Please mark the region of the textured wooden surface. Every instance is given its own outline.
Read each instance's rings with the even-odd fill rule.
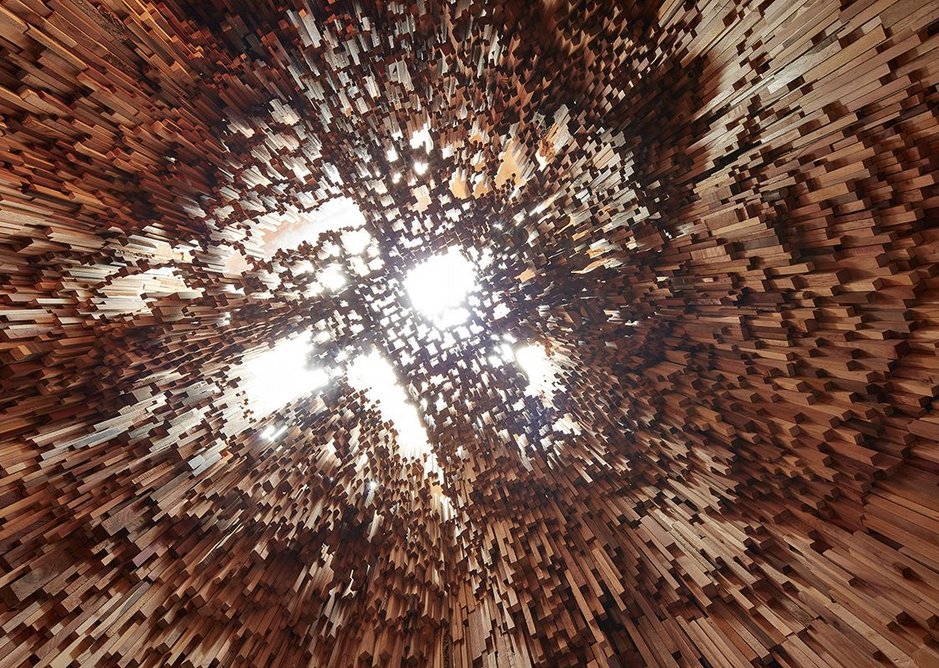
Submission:
[[[835,666],[939,666],[939,189],[939,6],[934,0],[670,1],[352,2],[1,0],[0,31],[0,666]],[[374,347],[390,361],[425,423],[433,457],[407,458],[380,407],[343,375],[271,412],[252,406],[241,371],[274,342],[304,331],[324,332],[309,361],[327,369]],[[453,345],[435,339],[401,291],[404,272],[427,255],[451,247],[487,255],[471,329]],[[342,195],[360,206],[382,262],[337,293],[307,289],[325,266],[353,260],[328,253],[338,231],[290,249],[281,241],[322,205]],[[533,397],[516,365],[490,361],[505,335],[546,345],[560,370],[554,391]]]

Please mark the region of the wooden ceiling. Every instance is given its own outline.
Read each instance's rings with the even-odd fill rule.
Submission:
[[[939,160],[939,7],[934,0],[552,0],[278,1],[2,0],[0,21],[0,666],[813,666],[939,666]],[[438,327],[413,307],[405,286],[410,269],[448,251],[462,254],[477,271],[463,327]],[[548,359],[552,372],[540,386],[511,353],[528,345]],[[351,227],[368,233],[369,249],[356,256],[342,239]],[[301,352],[285,362],[274,353],[287,341]],[[331,289],[327,271],[346,278]]]

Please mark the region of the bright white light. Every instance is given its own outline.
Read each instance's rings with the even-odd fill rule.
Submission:
[[[371,270],[361,257],[353,257],[350,262],[350,265],[354,273],[360,276],[364,276],[370,273]]]
[[[350,231],[343,232],[341,236],[341,240],[343,247],[349,254],[358,255],[365,251],[373,239],[365,229],[358,229]]]
[[[429,131],[429,127],[426,123],[421,129],[413,133],[409,142],[410,146],[415,149],[423,145],[425,152],[431,152],[433,147],[433,141]]]
[[[530,344],[515,350],[515,359],[529,380],[529,385],[526,392],[531,395],[543,395],[548,401],[552,399],[556,388],[558,369],[551,359],[542,345],[536,344]]]
[[[476,287],[474,266],[457,250],[452,248],[447,253],[432,257],[410,271],[405,282],[405,287],[413,305],[423,314],[434,321],[440,327],[449,327],[465,322],[470,313],[463,305],[467,297]]]
[[[339,265],[331,265],[324,269],[319,278],[321,283],[328,289],[333,291],[337,291],[344,287],[346,283],[346,278]]]
[[[580,426],[569,413],[566,414],[554,422],[553,427],[554,431],[574,435],[578,435],[582,433]]]
[[[413,168],[414,172],[418,175],[422,175],[426,173],[428,168],[428,163],[421,161],[415,161],[413,164]]]
[[[291,211],[284,215],[274,229],[265,234],[261,242],[263,249],[263,257],[268,260],[280,249],[295,249],[304,242],[315,244],[323,233],[351,228],[363,227],[366,222],[364,216],[356,203],[349,198],[341,197],[326,202],[313,212]]]
[[[500,345],[500,350],[503,360],[507,362],[511,361],[515,359],[515,352],[509,343],[505,342]]]
[[[251,410],[258,416],[266,415],[299,397],[325,385],[328,381],[328,375],[320,369],[311,369],[306,366],[306,358],[312,346],[309,333],[297,337],[283,339],[267,350],[245,361],[240,374],[244,379],[244,388]]]
[[[395,162],[398,158],[398,152],[393,148],[387,149],[386,156],[389,162]]]
[[[348,366],[347,372],[350,385],[356,389],[364,392],[368,398],[376,403],[383,417],[391,422],[398,436],[397,441],[400,454],[406,458],[425,458],[425,471],[430,472],[438,469],[424,426],[414,405],[410,402],[404,389],[398,382],[393,367],[379,352],[373,350],[370,354],[357,356]]]
[[[328,257],[338,257],[341,253],[341,247],[331,241],[325,241],[321,246],[321,252]]]
[[[270,441],[274,440],[287,431],[287,426],[283,426],[279,428],[275,427],[272,425],[268,425],[262,433],[262,437]]]

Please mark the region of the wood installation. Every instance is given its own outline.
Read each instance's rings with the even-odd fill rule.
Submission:
[[[935,0],[198,0],[0,0],[0,667],[309,666],[789,666],[810,667],[939,666],[939,6]]]

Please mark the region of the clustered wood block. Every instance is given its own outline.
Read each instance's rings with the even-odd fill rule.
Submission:
[[[415,0],[192,0],[1,0],[0,31],[0,667],[174,666],[938,666],[939,659],[939,5],[933,0]],[[271,412],[251,404],[243,369],[278,340],[307,331],[321,332],[308,363],[341,371],[344,359],[376,349],[389,361],[426,427],[433,456],[405,457],[387,413],[343,375]],[[479,262],[478,302],[465,332],[446,342],[411,308],[402,286],[406,271],[427,256],[455,247]],[[377,246],[375,270],[358,270],[333,229],[291,246],[282,240],[343,196],[356,203]],[[505,340],[543,344],[559,370],[552,392],[532,393],[517,365],[491,360]],[[312,289],[319,273],[336,262],[354,279],[340,291]]]

